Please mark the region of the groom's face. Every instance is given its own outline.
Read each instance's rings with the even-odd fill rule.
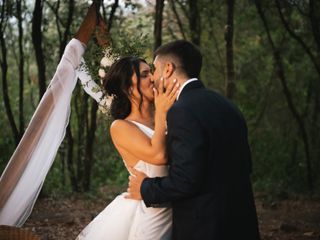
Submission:
[[[160,79],[162,76],[162,68],[161,64],[162,65],[160,60],[158,56],[156,56],[154,60],[152,66],[153,64],[152,75],[153,75],[152,78],[154,86],[158,89],[159,83],[160,83]]]
[[[164,77],[164,66],[163,59],[159,58],[159,56],[156,56],[153,62],[153,75],[152,79],[154,83],[154,85],[158,90],[159,82],[160,84],[160,79]],[[164,82],[164,87],[166,86],[166,82]]]

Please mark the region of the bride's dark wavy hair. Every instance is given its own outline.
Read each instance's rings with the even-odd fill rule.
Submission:
[[[142,101],[142,94],[140,88],[140,63],[142,62],[146,63],[147,62],[143,59],[132,56],[127,56],[121,58],[112,64],[105,77],[103,82],[103,86],[108,95],[113,95],[113,98],[110,111],[111,115],[114,119],[124,119],[130,114],[131,110],[131,103],[128,96],[131,94],[129,89],[132,85],[132,77],[135,72],[137,77],[137,81],[138,91],[141,97],[140,100],[139,107],[141,107]]]

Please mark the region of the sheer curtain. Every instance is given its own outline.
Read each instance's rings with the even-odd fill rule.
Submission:
[[[69,121],[70,107],[70,102],[72,93],[77,81],[77,74],[76,69],[79,65],[86,46],[76,39],[72,39],[65,48],[65,51],[54,75],[31,120],[27,129],[18,146],[13,154],[0,179],[0,225],[22,226],[29,216],[43,184],[45,178],[52,164],[61,143],[65,135],[65,131]]]

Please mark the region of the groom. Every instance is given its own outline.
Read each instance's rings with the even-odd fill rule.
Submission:
[[[202,56],[199,50],[191,43],[183,40],[178,40],[159,47],[155,53],[154,65],[155,69],[153,79],[156,87],[160,78],[164,78],[167,83],[177,78],[181,86],[177,100],[167,114],[167,148],[169,168],[169,175],[165,177],[149,178],[142,173],[133,169],[134,176],[130,177],[128,192],[131,199],[143,199],[147,207],[153,207],[170,202],[173,210],[173,234],[172,239],[177,240],[199,239],[232,240],[236,239],[255,240],[260,239],[256,212],[250,178],[251,168],[251,157],[248,143],[246,123],[240,111],[230,102],[225,98],[217,93],[206,89],[198,78],[201,70],[202,62]]]

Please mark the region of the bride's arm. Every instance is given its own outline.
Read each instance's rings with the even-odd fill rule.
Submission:
[[[135,125],[129,121],[123,120],[117,120],[112,123],[110,130],[113,142],[120,153],[129,154],[140,160],[140,159],[146,162],[157,165],[163,165],[167,163],[165,142],[166,132],[166,116],[167,112],[176,99],[179,85],[175,83],[171,83],[164,94],[163,89],[163,82],[159,87],[159,93],[155,90],[155,104],[156,108],[155,113],[155,127],[153,136],[150,138],[146,135]]]

